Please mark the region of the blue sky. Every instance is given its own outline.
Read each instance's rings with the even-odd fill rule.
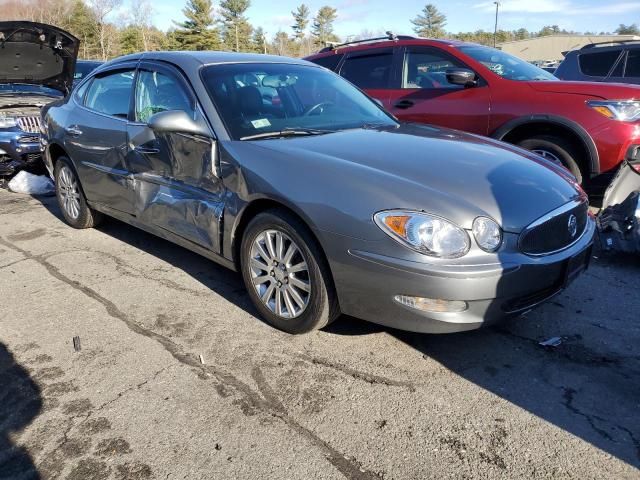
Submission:
[[[338,9],[338,19],[335,24],[336,33],[342,37],[366,30],[376,32],[390,29],[397,33],[412,33],[409,20],[417,15],[426,3],[433,3],[448,17],[447,30],[455,31],[493,30],[495,7],[492,0],[333,0],[304,0],[314,14],[321,5],[330,5]],[[640,0],[501,0],[499,28],[516,29],[523,26],[532,31],[538,30],[545,25],[556,24],[569,30],[586,31],[613,31],[621,23],[629,24],[634,23],[640,24]],[[290,33],[291,17],[290,12],[303,0],[253,0],[247,15],[254,26],[262,26],[270,37],[280,28]],[[183,19],[181,11],[187,0],[154,0],[152,4],[154,9],[153,23],[163,30],[169,28],[174,20]]]

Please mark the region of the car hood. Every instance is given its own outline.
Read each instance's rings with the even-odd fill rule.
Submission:
[[[70,89],[72,85],[76,60],[78,54],[79,40],[72,35],[54,26],[39,23],[22,21],[0,22],[0,41],[2,45],[0,52],[0,84],[18,83],[44,86],[55,89],[66,94]]]
[[[605,99],[640,99],[640,85],[623,84],[615,83],[591,82],[557,81],[541,81],[537,82],[528,82],[533,89],[541,92],[554,93],[574,94]]]
[[[254,144],[300,162],[307,160],[310,168],[330,168],[343,177],[335,182],[348,186],[350,181],[355,185],[369,184],[368,192],[373,192],[371,207],[379,209],[410,208],[446,216],[465,228],[470,228],[474,217],[481,215],[490,216],[500,223],[505,231],[517,233],[536,219],[583,194],[580,188],[563,169],[537,156],[516,147],[489,139],[457,131],[421,125],[405,124],[396,129],[357,129],[310,137],[255,141]],[[380,204],[372,186],[377,187],[380,198],[393,199],[393,204]]]

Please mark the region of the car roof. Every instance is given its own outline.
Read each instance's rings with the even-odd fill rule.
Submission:
[[[314,66],[313,64],[304,60],[289,57],[260,54],[243,53],[212,51],[159,51],[157,52],[148,52],[138,53],[122,56],[108,62],[104,67],[120,63],[131,61],[150,60],[156,60],[163,61],[175,64],[181,67],[198,67],[204,65],[231,63],[281,63],[307,65]]]
[[[457,47],[465,45],[477,45],[479,44],[452,39],[436,39],[419,37],[405,36],[400,36],[393,38],[381,38],[365,39],[353,42],[349,42],[344,44],[339,44],[323,48],[321,51],[304,58],[316,58],[352,51],[362,50],[372,48],[381,48],[406,45],[420,45],[443,46]]]

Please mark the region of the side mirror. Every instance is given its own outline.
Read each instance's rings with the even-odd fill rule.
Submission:
[[[149,128],[156,132],[173,133],[180,133],[201,136],[211,138],[211,133],[206,125],[194,121],[186,112],[179,110],[172,110],[157,113],[151,116],[148,121]]]
[[[462,68],[457,68],[453,69],[446,69],[446,78],[449,83],[455,85],[460,85],[465,87],[469,87],[477,85],[476,76],[475,72],[471,70]]]

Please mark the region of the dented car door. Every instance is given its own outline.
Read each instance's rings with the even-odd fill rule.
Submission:
[[[139,66],[135,89],[134,120],[128,124],[129,145],[128,162],[133,174],[135,213],[138,220],[151,226],[164,230],[217,253],[220,251],[219,226],[223,210],[222,182],[216,173],[216,149],[215,140],[197,135],[173,132],[158,132],[151,129],[147,123],[150,117],[157,113],[167,111],[183,111],[196,122],[205,122],[194,95],[177,70],[161,65],[156,65],[146,62]]]

